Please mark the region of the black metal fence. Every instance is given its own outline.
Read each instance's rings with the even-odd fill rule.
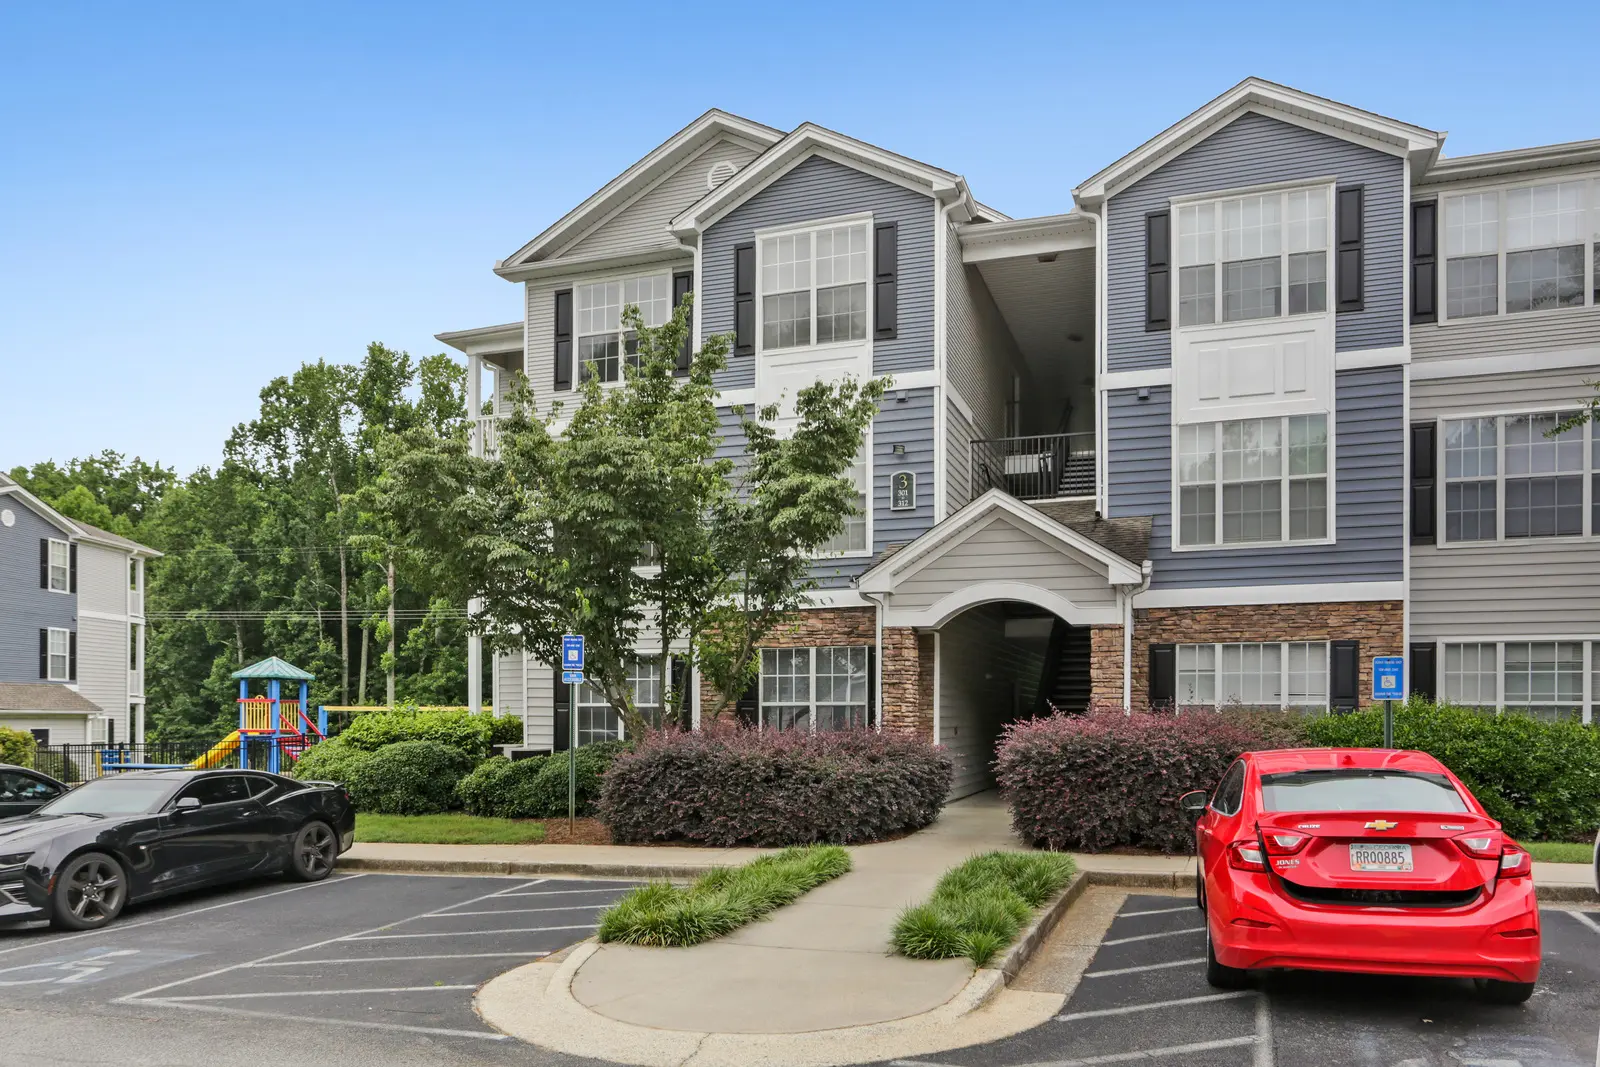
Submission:
[[[1025,436],[973,441],[971,448],[973,496],[993,488],[999,488],[1020,499],[1046,499],[1092,495],[1095,490],[1095,433],[1080,433]]]
[[[128,770],[174,767],[239,768],[242,760],[250,769],[269,770],[271,761],[271,743],[254,740],[245,745],[241,758],[240,743],[235,739],[212,745],[183,742],[160,742],[112,744],[54,744],[37,746],[32,759],[33,768],[65,782],[76,783]],[[293,751],[282,751],[278,769],[287,770],[292,764]]]

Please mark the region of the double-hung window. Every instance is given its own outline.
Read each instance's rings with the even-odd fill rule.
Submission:
[[[597,687],[587,681],[578,687],[576,708],[577,726],[576,744],[580,746],[602,741],[620,739],[622,735],[622,719]],[[646,722],[659,725],[662,717],[662,675],[659,657],[638,657],[629,666],[628,682],[634,707]]]
[[[1178,543],[1182,547],[1237,544],[1325,540],[1329,535],[1329,442],[1326,415],[1298,415],[1187,425],[1178,427]]]
[[[1443,198],[1445,249],[1445,311],[1447,320],[1585,306],[1596,287],[1591,265],[1600,257],[1600,205],[1593,203],[1600,194],[1586,178],[1535,185],[1473,192]]]
[[[1176,702],[1181,706],[1209,706],[1232,705],[1272,707],[1322,707],[1328,704],[1328,642],[1244,642],[1177,646],[1176,652],[1177,682]]]
[[[636,367],[638,363],[637,337],[634,332],[623,328],[622,313],[626,306],[637,306],[645,326],[654,328],[665,324],[672,315],[672,279],[669,272],[579,285],[574,290],[577,354],[581,380],[586,381],[593,376],[604,382],[621,381],[623,360]]]
[[[1580,425],[1550,438],[1565,413],[1552,412],[1446,420],[1444,424],[1444,499],[1446,543],[1582,536],[1600,531],[1595,499],[1600,486],[1600,439],[1585,441],[1591,427]]]
[[[1443,647],[1444,670],[1441,697],[1448,703],[1491,711],[1517,712],[1545,719],[1581,719],[1593,722],[1593,708],[1600,700],[1600,667],[1596,667],[1587,709],[1585,702],[1586,641],[1527,640],[1522,641],[1446,643]],[[1600,658],[1600,642],[1587,642],[1587,653]]]
[[[820,731],[863,728],[869,725],[869,650],[865,645],[762,649],[760,692],[762,729]]]
[[[70,663],[71,633],[67,628],[49,628],[47,640],[47,681],[70,681],[71,667]]]
[[[1323,312],[1327,310],[1329,226],[1329,192],[1326,186],[1253,195],[1177,206],[1178,319],[1180,326],[1204,325],[1219,321],[1228,322]]]
[[[855,486],[854,512],[845,516],[843,528],[819,550],[819,555],[843,555],[864,553],[868,551],[868,506],[867,491],[869,483],[866,451],[864,447],[852,464],[844,473],[844,477],[849,478]]]
[[[60,592],[70,592],[70,547],[67,542],[51,539],[48,542],[48,582],[50,590]]]
[[[868,285],[871,267],[869,222],[862,221],[764,237],[759,242],[762,349],[771,350],[866,340],[868,327]]]

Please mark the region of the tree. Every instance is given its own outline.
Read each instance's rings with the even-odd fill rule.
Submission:
[[[525,650],[547,663],[557,664],[562,633],[583,633],[587,643],[586,675],[634,733],[648,725],[633,701],[628,668],[645,646],[694,661],[724,696],[712,715],[753,675],[756,645],[785,615],[803,606],[812,557],[838,532],[855,508],[856,487],[847,476],[888,381],[816,383],[799,392],[790,418],[775,405],[748,415],[736,411],[747,444],[744,458],[717,457],[721,438],[714,374],[726,364],[729,338],[714,335],[692,356],[686,375],[675,371],[689,331],[688,297],[665,325],[646,328],[635,307],[623,312],[631,348],[622,385],[608,386],[588,367],[569,420],[560,404],[539,416],[525,380],[513,390],[513,412],[499,425],[497,455],[474,458],[464,430],[441,433],[420,428],[395,435],[385,443],[376,504],[434,587],[454,602],[480,597],[484,607],[471,623],[493,648]],[[659,726],[681,722],[688,693],[669,691]]]

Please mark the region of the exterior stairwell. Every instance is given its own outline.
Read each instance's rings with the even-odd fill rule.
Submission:
[[[1054,622],[1044,661],[1035,711],[1035,715],[1048,715],[1056,712],[1081,713],[1087,709],[1091,697],[1090,674],[1090,631],[1086,628],[1072,626],[1058,618]]]

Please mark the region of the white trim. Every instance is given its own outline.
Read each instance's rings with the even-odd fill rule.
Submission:
[[[627,283],[650,279],[652,283],[664,277],[667,282],[667,318],[656,324],[645,321],[645,326],[657,328],[669,322],[675,309],[671,299],[675,271],[665,268],[635,273],[605,274],[576,281],[571,285],[573,326],[572,333],[572,365],[569,369],[572,376],[572,392],[577,395],[585,383],[583,377],[584,362],[580,354],[580,343],[585,338],[606,336],[610,331],[592,331],[581,334],[577,324],[580,312],[579,295],[582,290],[614,284],[618,286],[618,325],[614,333],[618,344],[616,374],[614,378],[601,380],[602,387],[621,387],[626,381],[624,367],[628,361],[626,350],[626,336],[629,331],[621,315],[628,305],[625,296]],[[496,400],[498,406],[498,388]]]
[[[1394,347],[1347,351],[1336,351],[1334,357],[1335,372],[1395,366],[1408,366],[1411,362],[1411,356],[1408,344]]]
[[[1252,586],[1202,587],[1149,590],[1134,597],[1135,609],[1160,608],[1240,606],[1355,602],[1400,601],[1404,595],[1404,581],[1363,582]]]
[[[1434,380],[1462,377],[1473,377],[1503,374],[1524,374],[1544,371],[1600,368],[1600,345],[1549,351],[1525,351],[1500,355],[1461,357],[1447,357],[1415,362],[1410,376],[1415,380]],[[1560,309],[1570,311],[1579,309]]]
[[[1079,210],[1063,214],[1013,220],[1000,223],[968,223],[956,227],[954,235],[958,240],[964,265],[991,261],[1051,254],[1097,247],[1098,234],[1093,215]]]
[[[934,364],[932,372],[935,384],[933,422],[934,441],[933,486],[935,525],[943,520],[947,513],[947,462],[948,441],[947,414],[940,387],[944,381],[946,372],[947,288],[947,270],[948,242],[952,236],[947,218],[949,208],[935,203],[933,213],[934,235],[934,295],[933,320]]]
[[[1337,175],[1293,179],[1177,195],[1169,197],[1171,206],[1185,206],[1223,200],[1300,190],[1312,187],[1321,187],[1332,190],[1337,182]],[[1329,215],[1333,214],[1335,206],[1330,198]]]
[[[1183,426],[1176,423],[1176,412],[1171,430],[1169,491],[1171,504],[1171,526],[1168,548],[1172,553],[1223,552],[1273,547],[1333,545],[1337,542],[1336,462],[1336,421],[1334,409],[1309,415],[1274,413],[1266,410],[1262,415],[1192,423]],[[1227,485],[1269,481],[1265,478],[1244,479],[1231,483],[1223,478],[1223,426],[1227,423],[1257,420],[1279,420],[1280,430],[1279,520],[1281,538],[1273,540],[1230,542],[1224,540],[1223,499]],[[1323,416],[1326,422],[1325,469],[1322,478],[1326,484],[1325,537],[1290,539],[1290,486],[1293,481],[1315,481],[1315,475],[1294,476],[1290,471],[1289,420],[1296,417],[1312,417]],[[1207,426],[1213,429],[1215,473],[1211,483],[1213,490],[1213,543],[1180,544],[1181,490],[1186,487],[1181,481],[1179,431],[1189,426]],[[1202,487],[1202,482],[1187,487]]]
[[[875,333],[874,301],[872,297],[874,263],[874,217],[871,212],[834,216],[753,231],[755,265],[755,322],[754,353],[759,386],[763,357],[823,353],[861,349],[871,352]],[[817,340],[819,315],[818,298],[819,289],[817,240],[820,230],[864,228],[867,264],[866,274],[861,281],[844,283],[862,286],[864,294],[864,331],[862,337],[822,342]],[[810,340],[806,343],[775,347],[769,350],[765,345],[765,303],[767,296],[801,292],[808,294]],[[807,285],[803,288],[784,290],[769,295],[764,288],[765,242],[802,235],[807,236]],[[840,288],[836,280],[829,288]]]
[[[976,416],[961,395],[959,389],[950,388],[945,391],[947,399],[954,404],[958,411],[967,421],[975,433],[981,433],[982,429]]]
[[[541,260],[521,266],[497,269],[496,273],[512,282],[524,282],[553,278],[563,278],[567,275],[608,270],[621,270],[667,262],[681,262],[689,260],[688,249],[676,240],[664,238],[662,243],[636,247],[622,251],[563,259]]]
[[[1402,284],[1402,345],[1407,357],[1401,365],[1402,383],[1402,471],[1409,477],[1412,468],[1411,423],[1412,412],[1411,395],[1412,368],[1410,358],[1413,301],[1412,272],[1412,177],[1415,170],[1408,156],[1404,161],[1402,219]],[[1401,506],[1402,529],[1402,631],[1401,652],[1409,663],[1412,619],[1412,550],[1410,497],[1406,492]],[[1435,212],[1435,253],[1437,253],[1438,220]],[[1338,351],[1334,354],[1336,374],[1340,364]]]
[[[81,618],[86,618],[118,622],[137,621],[142,622],[144,616],[132,616],[124,614],[111,613],[87,609],[79,608],[76,614]]]
[[[933,652],[932,743],[936,745],[941,744],[942,714],[942,692],[940,662],[941,654],[941,633],[936,629],[932,634]]]
[[[1452,421],[1492,420],[1495,428],[1495,517],[1496,535],[1493,539],[1449,540],[1443,530],[1438,531],[1437,549],[1449,552],[1528,545],[1595,543],[1600,540],[1600,524],[1593,523],[1594,483],[1600,469],[1594,450],[1600,432],[1591,421],[1579,427],[1583,465],[1581,470],[1507,475],[1507,420],[1536,415],[1563,417],[1578,412],[1582,404],[1551,406],[1546,404],[1492,412],[1438,414],[1432,420],[1440,447],[1436,450],[1435,491],[1434,505],[1438,516],[1446,519],[1447,491],[1450,484],[1485,482],[1488,478],[1467,476],[1447,477],[1446,453],[1443,448],[1445,424]],[[1547,536],[1508,536],[1506,532],[1507,497],[1506,488],[1508,477],[1513,480],[1565,477],[1582,479],[1581,533]]]
[[[46,676],[39,681],[50,682],[72,682],[72,630],[64,627],[47,627],[46,656]],[[64,635],[65,639],[61,653],[64,662],[62,672],[59,676],[54,673],[54,660],[57,654],[54,647],[54,638],[56,634]]]
[[[53,593],[72,595],[72,547],[69,541],[56,538],[46,538],[49,547],[47,551],[46,590]],[[58,545],[62,548],[64,557],[63,562],[59,565],[63,573],[63,586],[59,589],[54,586],[55,571],[58,565],[55,560],[55,549]]]
[[[885,626],[935,629],[969,608],[983,604],[1007,601],[1020,601],[1042,608],[1074,625],[1083,626],[1118,626],[1122,624],[1122,611],[1116,606],[1080,606],[1056,592],[1024,582],[997,581],[972,584],[945,596],[929,607],[921,610],[897,609],[891,605],[885,609]]]
[[[437,333],[435,339],[469,356],[481,357],[486,354],[519,352],[524,350],[526,321]]]
[[[941,384],[938,370],[916,370],[904,372],[891,372],[884,374],[874,374],[873,377],[882,378],[890,378],[892,382],[891,392],[937,388]]]
[[[1171,364],[1165,366],[1138,370],[1109,372],[1100,375],[1101,387],[1103,391],[1112,391],[1139,388],[1171,387],[1173,375]]]
[[[730,389],[719,392],[715,402],[718,407],[750,406],[756,404],[756,391],[754,387],[744,387],[735,389]]]
[[[807,609],[850,608],[873,607],[875,602],[867,599],[854,589],[814,589],[806,592],[804,598],[808,603]]]

